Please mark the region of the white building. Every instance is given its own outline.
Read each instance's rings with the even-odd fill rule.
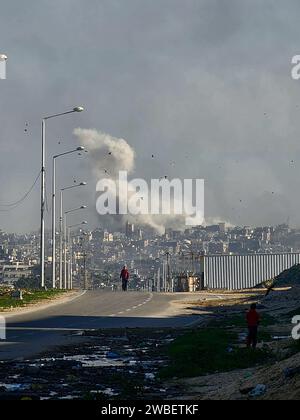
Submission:
[[[12,262],[14,263],[9,263],[1,264],[0,262],[0,283],[5,284],[12,284],[22,278],[26,278],[32,276],[32,269],[33,267],[20,262]]]

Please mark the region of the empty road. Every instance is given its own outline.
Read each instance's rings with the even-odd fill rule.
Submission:
[[[107,291],[88,291],[72,301],[8,317],[7,322],[7,341],[0,341],[0,360],[21,358],[33,356],[54,346],[67,344],[79,339],[75,332],[88,329],[113,328],[158,327],[183,327],[197,321],[199,317],[186,315],[180,306],[171,302],[192,299],[196,295],[176,294],[157,294],[138,292],[130,292],[126,293]]]

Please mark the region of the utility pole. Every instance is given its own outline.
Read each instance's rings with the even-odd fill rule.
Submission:
[[[193,276],[195,271],[194,262],[194,253],[195,252],[191,251],[191,272]]]
[[[158,270],[157,279],[157,292],[160,292],[161,290],[161,269],[159,266]]]
[[[87,278],[86,261],[86,253],[84,250],[83,257],[83,278],[84,276],[83,281],[83,289],[86,290],[87,288]]]
[[[167,274],[166,272],[167,278],[167,288],[166,286],[167,290],[165,291],[170,292],[171,290],[171,278],[170,261],[170,253],[168,252],[166,253],[167,259]]]
[[[80,238],[81,243],[80,245],[82,249],[83,265],[83,269],[81,269],[81,276],[83,276],[82,286],[84,290],[87,290],[88,286],[87,275],[87,254],[85,246],[85,238],[87,235],[87,233],[83,231],[82,230],[82,235]]]

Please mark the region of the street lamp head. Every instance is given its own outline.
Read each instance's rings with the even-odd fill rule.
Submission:
[[[76,151],[84,151],[85,149],[86,148],[82,146],[78,146],[80,147],[77,147]]]
[[[0,61],[6,61],[8,58],[5,54],[0,54]]]
[[[82,186],[86,186],[88,184],[86,182],[82,182],[78,185]]]
[[[76,112],[83,112],[84,110],[84,108],[80,106],[73,108],[73,111]]]
[[[82,224],[83,225],[87,225],[89,223],[87,221],[83,221]]]
[[[88,206],[84,205],[79,208],[83,209],[86,209],[87,207]]]

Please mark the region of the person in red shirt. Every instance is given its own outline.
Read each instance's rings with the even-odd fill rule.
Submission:
[[[124,266],[121,272],[120,277],[122,280],[122,289],[123,291],[127,291],[129,278],[130,276],[129,272],[126,266]]]
[[[252,346],[253,349],[255,349],[257,345],[258,339],[258,329],[260,322],[261,318],[259,313],[257,311],[257,306],[256,304],[252,304],[249,311],[247,313],[247,317],[246,315],[248,327],[249,332],[247,340],[247,347],[249,348]]]

